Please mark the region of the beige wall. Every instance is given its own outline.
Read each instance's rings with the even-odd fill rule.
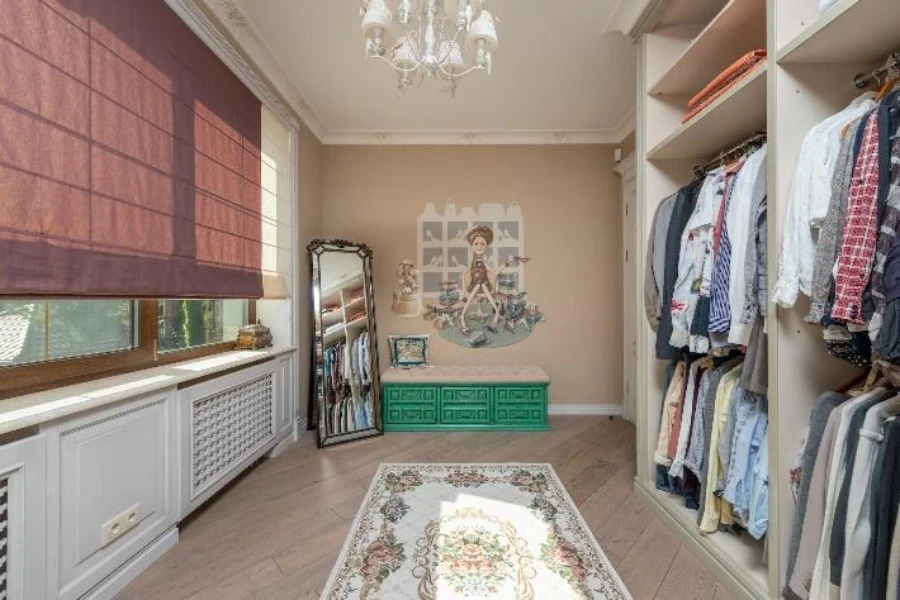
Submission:
[[[622,296],[620,184],[613,170],[613,146],[398,146],[358,147],[325,146],[323,151],[322,210],[323,235],[368,243],[374,250],[376,301],[382,366],[389,365],[386,339],[389,334],[431,333],[431,363],[436,364],[534,364],[543,367],[552,376],[551,404],[620,404],[622,396]],[[460,207],[485,203],[519,201],[524,213],[526,254],[532,258],[527,268],[528,297],[549,317],[527,340],[506,348],[473,350],[450,344],[424,320],[403,320],[389,311],[397,264],[403,259],[417,260],[417,217],[429,201],[441,209],[449,197]]]
[[[620,144],[620,148],[622,149],[622,157],[625,158],[631,154],[635,152],[636,146],[636,137],[635,132],[631,132]]]
[[[306,247],[308,242],[322,235],[322,194],[323,146],[313,134],[301,123],[298,137],[299,187],[299,208],[297,217],[299,222],[299,245],[298,252],[300,280],[298,290],[300,290],[298,322],[298,331],[300,370],[297,392],[300,404],[300,416],[306,416],[308,405],[309,375],[311,360],[310,306],[308,292],[310,283]]]

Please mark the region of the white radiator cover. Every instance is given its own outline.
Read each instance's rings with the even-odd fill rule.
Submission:
[[[286,391],[284,361],[273,360],[179,390],[180,425],[182,438],[182,482],[181,517],[183,518],[274,446],[286,433],[278,428]]]
[[[213,395],[193,400],[191,406],[191,497],[192,501],[217,481],[220,477],[242,462],[272,439],[274,432],[274,385],[275,372],[264,375]]]

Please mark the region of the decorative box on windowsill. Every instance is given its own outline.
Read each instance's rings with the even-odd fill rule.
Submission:
[[[246,350],[253,350],[270,347],[273,339],[270,330],[259,322],[240,328],[237,339],[237,349]]]

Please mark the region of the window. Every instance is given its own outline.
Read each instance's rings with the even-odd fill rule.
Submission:
[[[73,299],[69,300],[0,300],[0,399],[35,392],[82,381],[208,355],[233,349],[239,328],[255,319],[256,302],[245,300],[180,300]]]
[[[126,300],[17,300],[13,301],[0,301],[0,366],[15,366],[85,356],[116,352],[133,349],[137,343],[135,302]]]
[[[157,320],[158,350],[163,353],[211,345],[236,340],[238,329],[248,322],[247,301],[243,300],[162,300],[158,301]]]

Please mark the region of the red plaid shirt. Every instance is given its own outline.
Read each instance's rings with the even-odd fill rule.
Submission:
[[[878,115],[876,110],[868,121],[853,174],[835,280],[835,300],[832,310],[832,318],[850,323],[865,324],[862,314],[862,297],[870,276],[874,258],[878,229],[877,193],[879,184],[879,146]]]

